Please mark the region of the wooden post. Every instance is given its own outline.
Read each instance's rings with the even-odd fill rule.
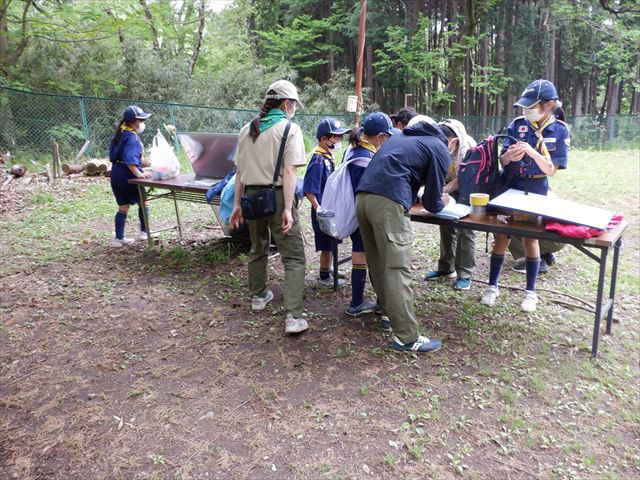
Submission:
[[[363,107],[362,90],[362,80],[364,63],[366,24],[366,14],[367,0],[361,0],[361,9],[359,21],[359,29],[358,52],[356,72],[356,94],[358,98],[358,103],[355,121],[355,127],[359,126],[360,122],[360,116]]]
[[[55,139],[52,143],[52,147],[53,163],[52,161],[53,178],[57,178],[61,176],[61,164],[59,150],[59,146]]]
[[[86,140],[83,146],[78,153],[75,158],[73,162],[73,164],[77,164],[79,160],[82,156],[90,144],[91,143],[90,140]]]

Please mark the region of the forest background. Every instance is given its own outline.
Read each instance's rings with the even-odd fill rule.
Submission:
[[[276,78],[288,78],[300,87],[307,112],[344,113],[347,95],[354,93],[360,2],[339,0],[237,0],[233,1],[107,0],[0,0],[0,85],[34,91],[204,105],[234,108],[256,108],[268,84]],[[365,110],[377,108],[391,112],[405,105],[405,94],[412,94],[415,108],[436,115],[513,115],[512,102],[532,79],[543,77],[554,80],[569,115],[640,113],[640,8],[634,0],[607,1],[559,0],[493,0],[405,1],[369,0],[364,64]]]

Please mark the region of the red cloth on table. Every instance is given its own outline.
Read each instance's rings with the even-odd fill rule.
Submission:
[[[553,221],[545,221],[545,230],[554,232],[564,236],[575,238],[581,238],[586,239],[596,237],[601,235],[607,231],[611,230],[623,220],[623,215],[619,214],[613,216],[605,230],[601,230],[582,225],[574,225]]]

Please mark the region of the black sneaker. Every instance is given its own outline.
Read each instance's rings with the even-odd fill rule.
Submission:
[[[554,264],[557,260],[556,256],[552,253],[546,253],[541,255],[541,259],[545,261],[548,266],[550,266]]]
[[[526,274],[526,259],[520,259],[515,262],[512,268],[515,272]],[[547,262],[542,258],[541,258],[538,275],[547,273],[549,269]]]

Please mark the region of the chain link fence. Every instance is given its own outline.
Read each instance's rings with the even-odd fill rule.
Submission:
[[[107,155],[109,141],[113,134],[115,124],[125,107],[133,103],[154,114],[147,122],[147,131],[151,133],[159,129],[166,135],[163,125],[174,125],[179,132],[207,132],[236,133],[257,114],[255,110],[230,109],[188,105],[91,97],[81,97],[27,92],[5,87],[0,87],[0,148],[2,152],[9,151],[14,155],[39,155],[50,153],[52,140],[57,140],[63,157],[73,157],[87,140],[91,141],[88,153],[93,156],[102,157]],[[578,116],[570,118],[573,146],[580,148],[639,148],[640,116],[620,115],[607,117],[593,116]],[[469,133],[476,139],[481,139],[509,124],[513,117],[489,117],[471,116],[467,117],[455,117],[465,124]],[[327,114],[308,114],[298,112],[295,119],[307,137],[313,139],[317,125]],[[352,124],[353,116],[344,114],[328,114],[347,124]]]

